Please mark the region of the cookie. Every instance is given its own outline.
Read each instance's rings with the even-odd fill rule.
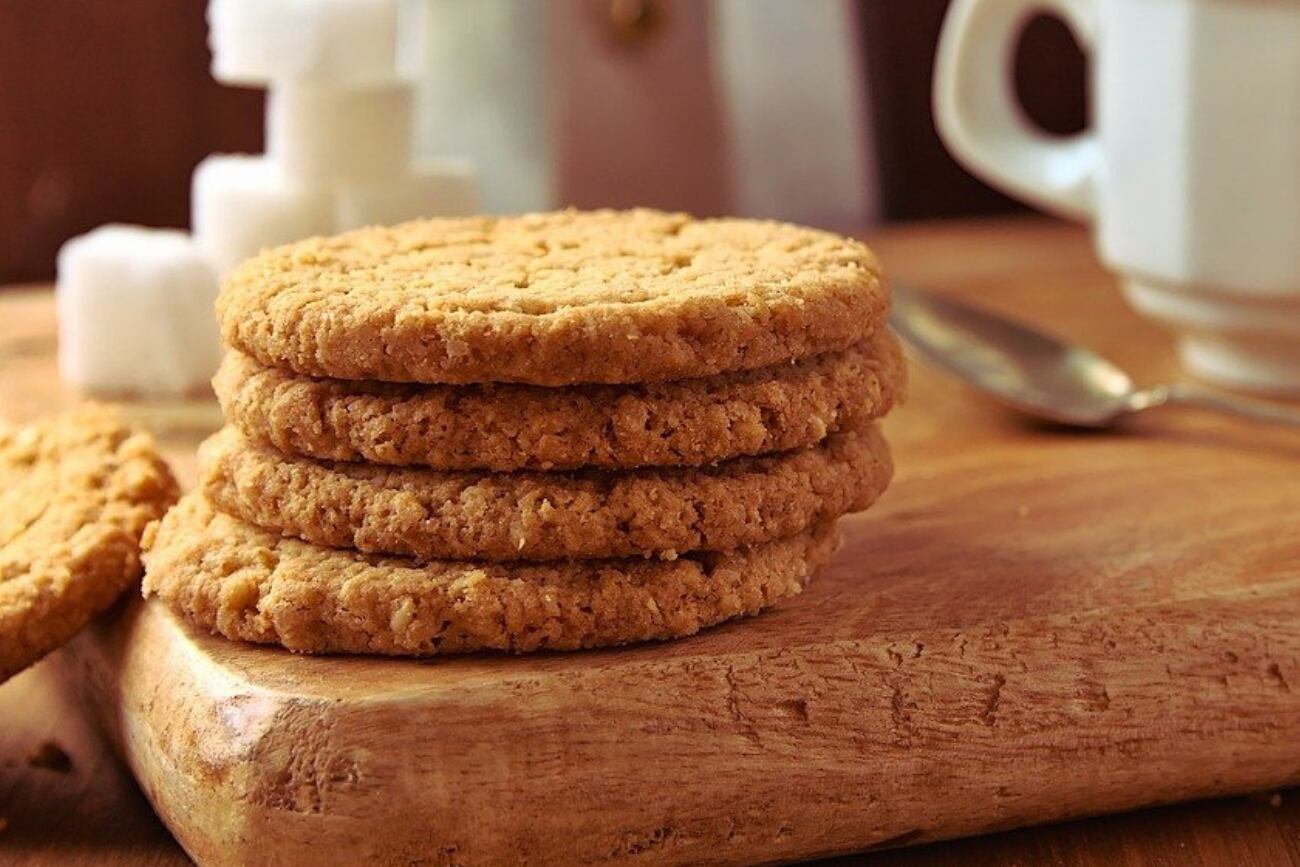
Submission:
[[[886,318],[889,298],[875,257],[863,244],[828,233],[781,223],[738,219],[695,220],[685,215],[639,210],[536,214],[507,218],[434,219],[360,230],[271,249],[245,262],[227,279],[216,306],[224,340],[265,364],[330,378],[436,383],[512,382],[556,386],[584,383],[629,383],[703,377],[729,371],[762,367],[850,346],[870,334]]]
[[[227,419],[250,437],[270,444],[282,452],[332,460],[453,470],[482,469],[498,471],[705,465],[732,458],[811,446],[847,423],[885,415],[905,389],[906,368],[897,339],[883,329],[860,345],[793,363],[702,379],[643,385],[552,388],[517,385],[424,386],[307,378],[264,366],[237,351],[228,353],[213,383]]]
[[[516,652],[577,649],[686,636],[730,618],[754,614],[803,588],[815,569],[832,555],[838,538],[832,522],[755,548],[687,555],[671,562],[648,560],[564,561],[552,564],[498,564],[450,560],[428,561],[376,557],[282,537],[215,510],[201,494],[191,493],[146,535],[144,594],[159,598],[186,619],[228,638],[281,645],[293,651],[312,653],[336,652],[420,656],[490,649]]]
[[[177,485],[148,435],[130,430],[105,408],[91,406],[25,427],[0,427],[0,679],[6,679],[66,642],[140,576],[140,538],[147,524],[159,517],[177,497]]]
[[[640,470],[618,473],[591,471],[505,474],[382,468],[367,464],[322,463],[303,458],[286,458],[271,448],[248,441],[230,427],[217,434],[200,448],[200,485],[215,507],[263,528],[325,546],[428,559],[540,560],[651,557],[670,559],[693,550],[723,550],[766,542],[802,531],[810,525],[868,507],[886,487],[893,472],[888,447],[876,427],[865,423],[833,435],[817,446],[766,457],[737,459],[709,468]]]

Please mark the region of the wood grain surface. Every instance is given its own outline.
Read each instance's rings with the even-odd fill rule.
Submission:
[[[304,659],[194,635],[154,608],[132,604],[62,655],[0,688],[0,814],[6,863],[176,863],[181,857],[126,778],[90,734],[56,673],[123,704],[116,715],[149,796],[206,863],[252,863],[273,853],[312,853],[312,864],[359,855],[434,855],[433,864],[562,852],[574,856],[635,855],[638,862],[754,862],[886,846],[1218,793],[1281,786],[1300,779],[1300,574],[1290,522],[1300,504],[1300,437],[1201,416],[1167,413],[1115,436],[1082,435],[1027,425],[947,380],[918,369],[911,402],[888,423],[900,466],[896,484],[873,512],[851,520],[847,549],[805,596],[762,618],[671,645],[528,659],[482,657],[425,664],[348,659]],[[1165,337],[1126,311],[1092,260],[1082,231],[1043,223],[991,223],[897,229],[875,240],[896,278],[973,297],[1088,341],[1149,380],[1176,373]],[[869,864],[1300,864],[1300,810],[1292,792],[1279,798],[1205,803],[872,854]],[[65,400],[53,378],[50,298],[40,292],[0,297],[0,411],[27,417]],[[186,477],[197,432],[215,421],[208,404],[134,409],[168,431],[165,442]],[[49,738],[73,756],[68,771],[32,767],[28,755]],[[310,848],[272,849],[276,837]]]

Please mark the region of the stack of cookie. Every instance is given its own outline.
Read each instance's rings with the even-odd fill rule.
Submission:
[[[732,617],[751,615],[800,590],[836,547],[835,518],[869,506],[886,487],[893,469],[876,421],[890,409],[904,384],[904,367],[897,343],[884,327],[889,298],[870,250],[846,238],[783,224],[635,211],[422,221],[311,240],[265,252],[240,267],[223,288],[217,311],[230,350],[214,383],[230,425],[202,446],[200,485],[149,534],[145,590],[187,618],[222,635],[304,651],[419,655],[478,650],[572,649],[683,636]]]

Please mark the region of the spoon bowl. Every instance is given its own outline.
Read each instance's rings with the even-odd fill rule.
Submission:
[[[1011,406],[1033,416],[1076,427],[1108,428],[1130,414],[1171,403],[1180,403],[1275,423],[1300,425],[1300,411],[1277,404],[1235,397],[1181,384],[1139,389],[1123,369],[1087,348],[1071,344],[1022,323],[944,297],[904,287],[895,287],[891,324],[895,331],[924,358],[977,386]]]

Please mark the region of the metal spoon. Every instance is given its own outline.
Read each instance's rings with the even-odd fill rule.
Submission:
[[[891,324],[897,333],[925,358],[990,393],[1011,406],[1029,414],[1063,424],[1091,428],[1109,428],[1128,415],[1171,404],[1185,405],[1270,423],[1300,426],[1300,409],[1216,392],[1188,384],[1171,384],[1139,389],[1122,369],[1085,347],[1069,344],[1024,325],[937,295],[895,286]]]

